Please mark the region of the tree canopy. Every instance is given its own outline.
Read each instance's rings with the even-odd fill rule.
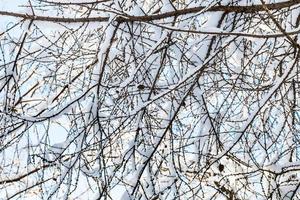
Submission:
[[[71,0],[1,0],[0,6],[0,199],[139,199],[143,200],[168,199],[225,199],[229,200],[266,199],[300,199],[300,156],[299,67],[300,0]]]

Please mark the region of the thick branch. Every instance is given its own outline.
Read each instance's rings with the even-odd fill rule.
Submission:
[[[259,4],[260,5],[242,6],[224,6],[226,5],[215,6],[208,9],[206,11],[216,12],[217,11],[229,12],[244,13],[253,13],[263,11],[267,8],[269,10],[276,10],[288,8],[296,5],[300,3],[300,0],[292,0],[290,1],[282,2],[270,4],[263,5]],[[52,17],[48,16],[37,16],[33,15],[16,13],[12,12],[4,11],[0,11],[0,15],[7,16],[17,17],[22,18],[27,20],[46,21],[51,22],[74,23],[98,22],[107,21],[109,20],[109,17],[97,17],[75,18]],[[116,21],[123,22],[146,21],[150,21],[162,19],[170,17],[179,16],[194,13],[200,12],[206,8],[205,6],[199,6],[201,7],[196,7],[183,9],[174,11],[157,14],[152,15],[138,16],[124,16],[116,19],[118,20]]]

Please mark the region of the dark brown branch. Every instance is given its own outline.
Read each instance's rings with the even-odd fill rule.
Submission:
[[[50,164],[43,165],[30,171],[25,174],[22,174],[17,177],[9,179],[3,180],[0,181],[0,185],[5,184],[11,183],[19,181],[24,178],[30,176],[30,175],[35,173],[39,171],[54,165],[54,163]]]
[[[206,10],[212,12],[221,11],[231,13],[229,12],[244,13],[253,13],[263,11],[265,11],[265,7],[269,10],[276,10],[288,8],[296,5],[300,3],[300,0],[293,0],[289,1],[270,4],[261,5],[261,4],[257,5],[245,6],[227,6],[221,5],[212,7]],[[5,11],[0,11],[0,15],[7,16],[17,17],[22,18],[27,20],[46,21],[50,22],[73,23],[101,22],[110,20],[109,17],[97,17],[75,18],[52,17],[48,16],[37,16],[26,14],[17,13]],[[207,8],[204,6],[199,6],[201,7],[196,7],[183,9],[174,11],[157,14],[152,15],[138,16],[125,16],[117,18],[117,21],[122,22],[146,21],[150,21],[162,19],[170,17],[179,16],[199,12]]]

